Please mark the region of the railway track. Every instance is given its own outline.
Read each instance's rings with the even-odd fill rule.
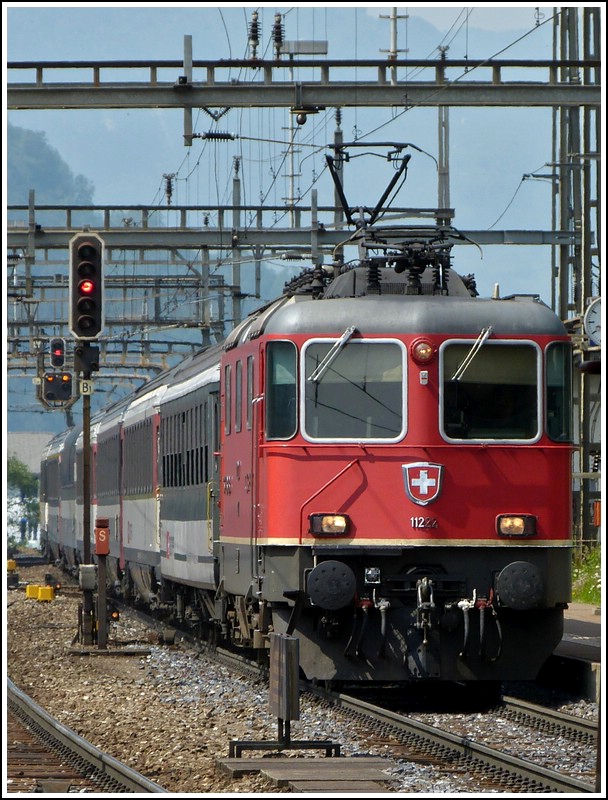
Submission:
[[[445,764],[451,771],[467,770],[484,789],[499,787],[503,790],[578,793],[593,793],[598,789],[592,784],[558,771],[477,742],[465,735],[457,734],[347,695],[323,691],[318,694],[368,722],[374,721],[374,738],[383,737],[394,743],[393,749],[401,759],[419,760],[423,757],[428,763]],[[516,713],[525,713],[528,720],[535,719],[541,728],[541,720],[553,719],[553,723],[573,731],[583,729],[591,739],[595,735],[591,725],[566,715],[551,711],[545,716],[544,709],[523,702]],[[512,714],[519,703],[512,699]]]
[[[470,723],[470,718],[463,722],[459,733],[441,729],[445,723],[436,714],[432,725],[413,718],[410,710],[396,708],[396,699],[394,694],[387,699],[388,710],[379,708],[375,696],[373,702],[368,695],[361,700],[339,693],[329,692],[302,684],[301,693],[309,692],[322,717],[332,715],[330,703],[348,714],[355,722],[355,727],[372,754],[383,753],[392,765],[396,784],[410,774],[414,765],[429,766],[439,775],[453,775],[462,784],[488,791],[587,793],[596,792],[592,755],[597,744],[597,723],[537,706],[514,697],[505,697],[501,709],[492,708],[492,716],[476,715],[482,719],[478,727]],[[235,671],[260,677],[255,664],[242,656],[223,651],[218,648],[201,646],[200,640],[170,628],[147,614],[130,609],[129,616],[136,616],[159,634],[159,641],[166,643],[168,634],[190,644],[196,651],[204,650],[209,658],[216,658]],[[576,767],[570,770],[574,777],[556,771],[537,753],[520,743],[525,737],[542,743],[541,749],[566,752],[571,757],[577,751],[587,753],[585,772],[578,773]],[[501,745],[491,744],[486,732],[500,728],[509,732],[513,748],[510,755],[501,751]],[[347,743],[348,739],[333,734],[333,739]],[[260,702],[258,688],[255,702]]]
[[[17,568],[26,568],[28,567],[49,564],[49,560],[42,555],[28,554],[17,554],[13,556],[13,560],[16,562]]]
[[[396,712],[350,695],[302,682],[299,690],[309,692],[318,698],[358,717],[373,731],[375,740],[384,739],[399,760],[432,763],[455,772],[469,772],[484,788],[526,792],[593,793],[598,790],[593,783],[507,753],[500,749],[477,742],[469,736],[454,733],[412,718],[409,714]],[[581,743],[588,747],[598,747],[598,726],[595,722],[560,712],[506,695],[496,711],[507,721],[537,730],[548,737],[559,736],[573,743]],[[191,646],[204,648],[208,655],[243,673],[260,675],[265,672],[246,658],[220,648],[208,648],[195,638],[187,634],[183,637]],[[144,612],[139,618],[151,620]]]
[[[89,793],[165,793],[166,790],[95,747],[53,718],[7,678],[7,720],[8,724],[7,787],[8,793]]]
[[[383,739],[398,759],[445,765],[450,770],[468,772],[485,788],[527,792],[594,793],[598,788],[592,783],[474,741],[471,737],[453,733],[340,692],[336,692],[302,682],[301,691],[308,692],[331,705],[335,705],[365,721],[366,726],[373,722],[374,740]],[[596,722],[560,712],[512,697],[504,697],[498,712],[507,720],[536,729],[548,736],[559,735],[572,742],[578,742],[590,747],[598,745],[598,726]],[[255,665],[239,656],[219,650],[208,654],[242,672],[256,672]]]
[[[575,717],[546,707],[542,707],[514,697],[504,696],[501,709],[504,717],[537,729],[545,733],[557,734],[573,741],[579,741],[587,745],[598,745],[598,723],[588,719]]]

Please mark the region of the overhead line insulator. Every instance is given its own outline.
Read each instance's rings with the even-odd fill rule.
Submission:
[[[238,136],[233,133],[217,131],[210,131],[205,133],[199,134],[194,134],[192,138],[198,138],[210,140],[227,141],[235,140]]]
[[[251,57],[255,59],[257,56],[257,50],[259,43],[259,39],[260,27],[258,21],[258,13],[253,11],[252,20],[249,27],[249,44],[251,48]]]
[[[280,56],[283,42],[284,27],[281,21],[283,16],[279,13],[276,13],[273,28],[273,40],[275,49],[275,53],[277,60]]]

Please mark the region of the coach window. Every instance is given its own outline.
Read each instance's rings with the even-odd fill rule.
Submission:
[[[381,340],[351,340],[341,345],[341,340],[315,340],[305,347],[302,383],[305,400],[304,421],[304,436],[309,439],[353,441],[371,440],[380,441],[396,441],[405,434],[405,404],[404,377],[405,351],[400,342]]]
[[[446,438],[457,440],[469,439],[486,440],[532,440],[539,436],[539,351],[535,344],[487,343],[477,349],[475,341],[446,344],[441,350],[442,378],[442,432]]]
[[[266,402],[266,433],[268,439],[289,439],[295,434],[297,426],[296,378],[297,366],[297,351],[295,346],[292,342],[280,341],[273,341],[268,344],[267,351]]]
[[[548,436],[555,441],[572,441],[572,349],[570,344],[565,342],[550,344],[546,352],[546,430]]]

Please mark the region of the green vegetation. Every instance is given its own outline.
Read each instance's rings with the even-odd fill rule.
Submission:
[[[573,601],[601,606],[601,583],[602,575],[601,550],[599,546],[585,548],[580,556],[575,556],[573,567]]]
[[[22,462],[13,454],[8,457],[7,470],[7,483],[9,488],[18,489],[22,501],[28,498],[32,498],[37,497],[38,491],[38,480],[29,470],[27,466]]]
[[[32,534],[38,531],[39,517],[38,478],[30,472],[27,466],[14,455],[10,455],[7,464],[7,484],[10,489],[17,490],[19,494],[19,500],[17,504],[9,505],[8,523],[19,529],[20,542],[24,542],[28,533]],[[9,546],[11,539],[16,537],[9,537]]]
[[[48,143],[44,132],[28,130],[8,124],[7,128],[8,150],[7,166],[8,174],[7,184],[9,204],[27,204],[29,190],[35,190],[37,204],[91,204],[94,191],[93,183],[82,175],[74,175],[57,150]]]

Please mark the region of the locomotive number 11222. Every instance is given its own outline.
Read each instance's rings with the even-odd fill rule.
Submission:
[[[438,522],[436,518],[427,517],[419,516],[413,516],[410,518],[411,526],[416,529],[432,529],[438,527]]]

